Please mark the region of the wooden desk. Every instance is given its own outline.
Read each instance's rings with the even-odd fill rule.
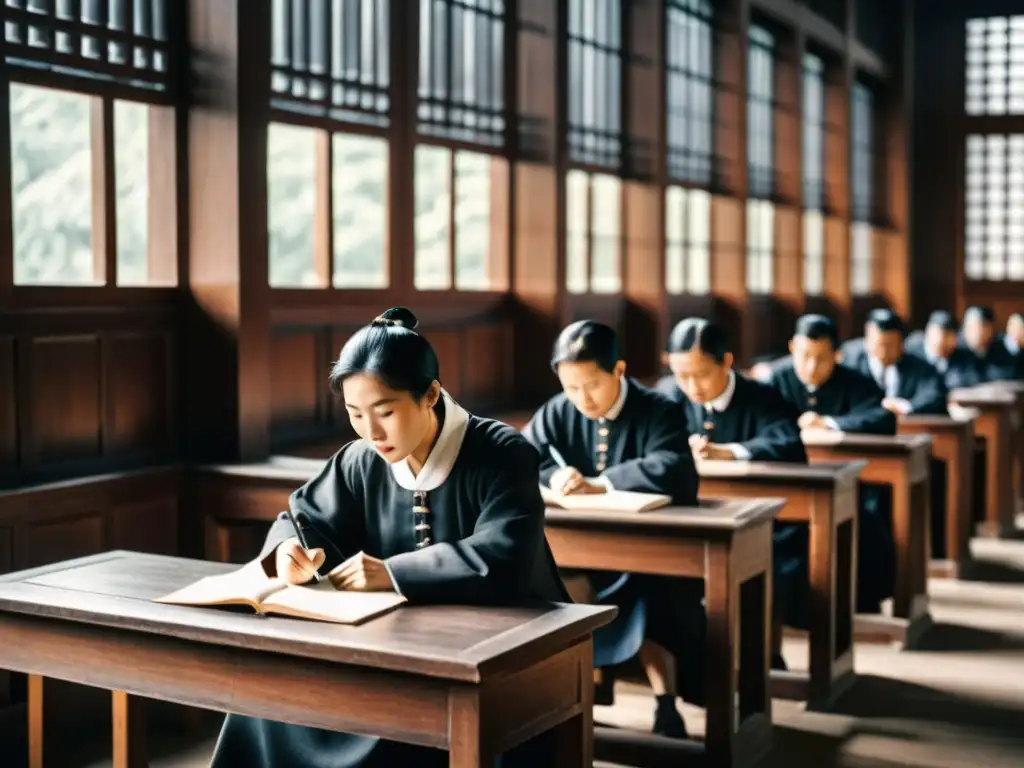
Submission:
[[[867,464],[860,477],[860,481],[888,485],[892,490],[892,509],[896,559],[893,617],[858,614],[854,623],[857,640],[881,638],[910,648],[916,645],[921,635],[931,624],[927,594],[927,557],[930,515],[929,460],[932,439],[926,435],[892,437],[815,431],[804,433],[804,442],[811,462],[866,460]]]
[[[930,434],[932,441],[931,455],[945,464],[945,510],[946,556],[943,560],[929,559],[929,576],[941,578],[958,578],[965,573],[971,562],[970,543],[973,532],[975,421],[977,411],[974,416],[966,418],[932,415],[908,415],[899,417],[898,431],[900,435]]]
[[[1024,381],[1006,381],[992,382],[989,386],[998,391],[1010,392],[1015,396],[1016,414],[1012,420],[1013,442],[1013,450],[1015,458],[1013,462],[1013,485],[1016,490],[1017,509],[1024,511]]]
[[[666,508],[638,514],[547,509],[546,534],[557,563],[562,567],[699,578],[704,579],[708,630],[706,656],[706,731],[704,747],[706,765],[728,768],[753,764],[771,748],[771,702],[768,673],[770,657],[772,549],[772,521],[784,502],[776,498],[753,501],[703,500],[698,508],[678,507]],[[599,755],[604,734],[598,729],[596,738]],[[681,761],[687,754],[681,750],[677,759]]]
[[[857,535],[857,478],[866,465],[864,461],[810,465],[764,462],[702,461],[696,464],[701,478],[700,491],[708,496],[751,498],[778,497],[787,499],[777,520],[809,524],[810,548],[809,572],[811,593],[809,639],[809,673],[772,670],[772,692],[775,697],[806,701],[809,709],[826,709],[855,682],[853,633]]]
[[[231,570],[232,565],[118,551],[8,575],[0,580],[0,667],[30,674],[30,768],[42,768],[42,677],[52,677],[114,691],[114,767],[145,766],[145,752],[139,745],[145,722],[131,716],[131,696],[156,698],[187,705],[322,728],[376,735],[403,742],[449,749],[451,767],[491,766],[491,757],[549,729],[558,729],[559,765],[592,765],[592,631],[614,618],[615,608],[575,605],[528,609],[471,608],[432,606],[405,607],[360,626],[342,626],[210,609],[155,604],[149,600],[201,577]]]
[[[975,430],[977,436],[984,439],[985,449],[985,475],[984,482],[985,502],[984,519],[976,528],[977,535],[987,537],[1000,537],[1009,535],[1015,528],[1016,503],[1014,498],[1013,477],[1013,450],[1017,397],[1014,393],[991,385],[952,390],[949,394],[949,402],[978,410],[980,414],[976,421]]]

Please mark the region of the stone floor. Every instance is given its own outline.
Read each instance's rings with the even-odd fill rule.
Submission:
[[[910,766],[921,768],[1021,768],[1024,764],[1024,542],[976,541],[974,547],[981,561],[977,580],[960,582],[932,581],[930,585],[935,626],[917,652],[898,652],[890,647],[857,645],[858,682],[833,713],[810,713],[789,702],[774,702],[775,749],[760,768],[804,767],[883,768]],[[213,720],[204,738],[190,743],[177,735],[154,734],[152,766],[159,768],[197,768],[207,764],[217,725]],[[623,685],[618,688],[615,707],[597,709],[596,719],[606,724],[649,730],[653,702],[644,689]],[[80,744],[69,754],[48,753],[47,768],[99,768],[111,765],[109,758],[102,758],[104,731],[92,750]],[[15,723],[0,729],[0,767],[19,768],[25,763]],[[785,653],[792,668],[806,667],[806,647],[801,641],[787,640]],[[703,711],[688,707],[683,710],[692,733],[703,730]]]

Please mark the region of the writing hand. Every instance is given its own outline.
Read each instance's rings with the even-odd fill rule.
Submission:
[[[906,399],[894,397],[887,397],[882,400],[882,407],[896,415],[905,415],[910,413],[912,409],[911,403]]]
[[[827,429],[828,427],[823,417],[817,413],[812,411],[802,413],[798,420],[798,426],[802,429]]]
[[[576,487],[576,489],[573,493],[577,495],[585,495],[602,494],[607,492],[607,487],[600,483],[592,482],[588,480],[584,479],[582,483]]]
[[[580,485],[584,483],[585,479],[581,472],[573,467],[566,467],[558,470],[553,474],[549,485],[552,490],[565,495],[569,495],[576,492]]]
[[[731,449],[712,443],[707,443],[700,449],[699,458],[707,460],[735,460],[736,456]]]
[[[296,538],[288,538],[277,547],[274,560],[277,576],[287,583],[295,585],[303,584],[311,580],[316,572],[323,564],[326,558],[324,550],[318,548],[309,550],[305,550]]]
[[[359,591],[396,591],[390,575],[382,560],[369,556],[363,552],[359,552],[332,570],[328,576],[333,586],[338,590]]]

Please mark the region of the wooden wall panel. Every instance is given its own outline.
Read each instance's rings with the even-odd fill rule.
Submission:
[[[512,351],[507,344],[508,324],[488,324],[467,328],[463,338],[462,352],[463,356],[462,377],[462,398],[469,402],[501,402],[511,373],[511,359]]]
[[[99,553],[106,549],[104,517],[104,511],[97,510],[88,512],[71,514],[67,516],[38,522],[30,522],[26,525],[23,543],[23,552],[19,553],[20,567],[34,567],[82,556]]]
[[[169,335],[121,335],[106,338],[103,358],[105,387],[104,422],[108,427],[103,434],[103,452],[108,455],[167,453],[170,446],[170,425],[173,414],[170,407],[173,389],[172,353]]]
[[[99,456],[101,445],[100,370],[100,344],[98,336],[50,337],[33,339],[27,356],[29,391],[22,394],[28,397],[31,416],[30,455],[40,461],[90,458]]]
[[[180,550],[178,538],[178,496],[157,497],[150,501],[121,504],[110,511],[110,533],[106,548],[126,549],[144,552],[173,555],[178,554]]]
[[[14,464],[17,460],[17,423],[16,414],[17,408],[15,392],[16,383],[15,376],[15,349],[13,337],[0,335],[0,467]]]
[[[441,380],[445,389],[456,399],[462,398],[462,334],[458,331],[452,330],[429,332],[429,338],[438,358],[441,375]]]
[[[326,365],[320,334],[314,331],[273,335],[271,342],[271,420],[273,425],[289,425],[315,423],[320,417],[322,391],[326,389],[329,370]]]

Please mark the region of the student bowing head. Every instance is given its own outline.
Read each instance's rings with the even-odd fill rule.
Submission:
[[[794,370],[797,376],[804,385],[812,387],[820,386],[829,380],[837,363],[838,331],[834,321],[823,315],[809,314],[798,318],[794,334],[789,344]]]
[[[870,311],[865,326],[864,343],[867,354],[878,361],[883,366],[887,367],[899,361],[903,355],[905,332],[905,327],[900,316],[888,309],[881,308]]]
[[[678,386],[690,401],[702,405],[713,401],[726,391],[734,359],[724,328],[717,323],[703,318],[688,318],[679,322],[670,333],[666,351],[667,363]]]
[[[976,305],[968,308],[964,316],[962,333],[965,341],[970,348],[976,352],[984,354],[988,349],[995,333],[994,318],[994,313],[991,307]]]
[[[609,326],[593,320],[582,320],[567,326],[559,335],[553,347],[551,366],[558,377],[563,390],[574,407],[589,419],[603,418],[619,399],[627,364],[620,358],[619,345],[615,331]]]
[[[953,354],[958,342],[958,327],[956,319],[951,312],[943,310],[935,310],[929,317],[925,330],[924,339],[925,347],[932,354],[947,360]]]
[[[421,466],[428,456],[439,431],[438,403],[441,397],[441,389],[438,359],[430,343],[415,331],[417,319],[409,309],[398,307],[386,311],[356,333],[345,343],[333,368],[329,380],[332,391],[341,394],[352,425],[359,437],[371,443],[381,457],[391,464],[409,458]]]

